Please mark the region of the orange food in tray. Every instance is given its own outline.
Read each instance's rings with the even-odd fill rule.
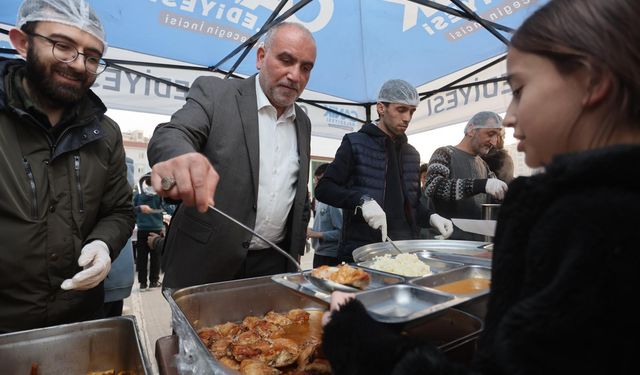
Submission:
[[[359,289],[364,289],[370,282],[370,275],[365,271],[359,268],[355,268],[344,263],[335,267],[323,265],[310,271],[312,276],[318,278],[329,280],[340,284],[353,286]]]
[[[245,317],[242,322],[229,322],[199,330],[198,335],[215,359],[227,367],[248,375],[263,374],[304,375],[327,375],[331,374],[330,366],[327,360],[323,358],[321,351],[322,326],[321,325],[322,311],[307,311],[300,309],[294,309],[284,313],[269,312],[262,317],[252,316]]]

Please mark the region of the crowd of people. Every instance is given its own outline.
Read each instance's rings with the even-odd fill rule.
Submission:
[[[640,66],[640,3],[633,0],[551,0],[529,17],[512,36],[507,55],[507,80],[514,95],[504,118],[493,112],[479,112],[469,120],[459,144],[439,147],[422,166],[420,152],[408,142],[406,132],[421,99],[415,87],[402,79],[388,79],[380,88],[375,108],[379,118],[344,136],[333,160],[315,169],[314,207],[307,187],[310,170],[311,120],[296,102],[308,83],[316,61],[316,40],[303,25],[284,21],[268,29],[256,53],[257,74],[245,79],[198,78],[190,88],[184,106],[156,128],[147,148],[151,172],[141,178],[134,197],[130,160],[126,160],[120,131],[90,88],[108,64],[102,59],[108,45],[101,21],[88,3],[82,0],[24,0],[9,38],[22,59],[0,60],[0,201],[0,333],[120,315],[133,281],[131,231],[137,223],[136,261],[140,288],[160,287],[160,267],[165,271],[162,287],[174,288],[295,271],[295,266],[268,244],[209,208],[214,205],[299,259],[309,238],[315,251],[314,266],[353,262],[352,250],[371,243],[417,239],[427,233],[441,239],[479,240],[453,226],[451,218],[480,219],[482,204],[501,203],[493,251],[491,291],[485,323],[471,368],[452,362],[432,344],[400,333],[373,320],[354,295],[335,293],[324,321],[323,349],[335,374],[590,373],[630,373],[634,367],[634,340],[640,326],[628,313],[639,263],[632,215],[640,210],[640,189],[634,166],[640,155]],[[513,177],[513,163],[504,149],[504,127],[511,128],[528,165],[544,171],[531,177]],[[162,212],[174,213],[166,232]],[[182,202],[174,209],[166,201]]]

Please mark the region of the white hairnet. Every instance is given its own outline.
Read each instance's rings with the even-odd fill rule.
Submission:
[[[21,28],[25,23],[33,21],[44,21],[61,23],[75,27],[91,34],[100,40],[104,44],[104,49],[103,53],[106,52],[107,46],[105,34],[102,24],[97,15],[87,0],[25,0],[22,4],[18,12],[16,23],[16,28]]]
[[[378,98],[377,102],[395,103],[404,104],[418,107],[420,101],[418,93],[414,86],[403,80],[393,79],[385,82],[379,92]]]
[[[481,111],[483,112],[476,113],[469,121],[464,130],[465,134],[473,128],[503,128],[503,125],[501,116],[494,112],[488,111]],[[489,123],[489,119],[494,119],[497,124]]]

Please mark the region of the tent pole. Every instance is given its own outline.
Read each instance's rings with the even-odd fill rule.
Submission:
[[[253,42],[246,46],[244,51],[225,76],[224,79],[227,79],[237,68],[244,59],[249,52],[258,41],[256,38]],[[271,23],[286,4],[287,0],[281,0],[277,7],[274,10],[266,21],[261,29],[266,29],[268,30],[276,24],[271,25]]]
[[[458,83],[496,64],[506,59],[506,54],[497,59],[492,61],[485,65],[457,79],[444,86],[437,90],[430,92],[430,95],[422,97],[426,93],[418,94],[421,96],[421,100],[424,100],[436,93],[448,90],[453,86]]]
[[[220,66],[247,46],[258,41],[259,39],[268,29],[262,29],[237,47],[230,53],[217,63],[214,65],[209,67],[209,70],[213,72],[217,71],[219,66]],[[283,20],[287,19],[287,18],[312,1],[313,0],[302,0],[280,16],[273,21],[274,24],[280,23]]]
[[[502,35],[492,26],[487,23],[487,21],[480,17],[480,16],[465,5],[459,0],[451,0],[454,4],[460,8],[465,12],[488,31],[492,34],[507,46],[509,45],[509,41]]]
[[[409,1],[439,10],[446,13],[462,18],[472,21],[476,21],[473,17],[466,13],[435,2],[428,0],[409,0]],[[505,32],[514,33],[515,30],[509,27],[484,19],[483,19],[486,23],[494,27],[495,29],[500,30]]]

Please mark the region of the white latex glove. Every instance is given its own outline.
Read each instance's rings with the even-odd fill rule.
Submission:
[[[87,290],[97,286],[100,282],[106,278],[111,268],[111,261],[108,246],[102,241],[98,240],[94,240],[83,247],[77,264],[85,269],[79,272],[70,279],[65,279],[61,285],[61,289],[68,290],[74,289],[79,290]]]
[[[385,242],[387,235],[387,226],[386,215],[383,210],[375,200],[369,200],[364,202],[361,207],[363,217],[370,227],[374,229],[380,229],[382,234],[381,242]]]
[[[508,187],[506,183],[496,178],[491,178],[487,180],[485,188],[486,193],[490,195],[499,200],[503,200]]]
[[[431,214],[429,222],[431,226],[439,231],[442,239],[447,239],[452,235],[453,231],[453,225],[452,221],[445,218],[437,214]]]

